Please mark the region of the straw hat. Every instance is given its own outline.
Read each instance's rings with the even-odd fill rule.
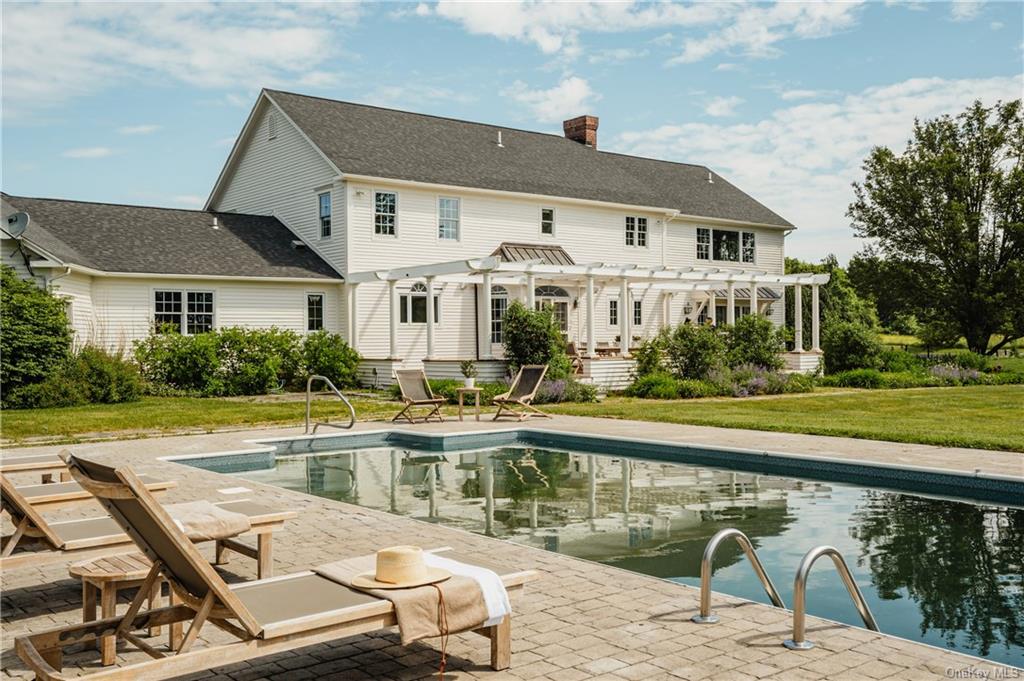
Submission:
[[[376,571],[359,575],[352,579],[352,585],[358,588],[383,589],[395,589],[422,586],[442,581],[451,577],[451,573],[444,569],[428,567],[424,561],[422,548],[414,546],[397,546],[379,550],[376,554]]]

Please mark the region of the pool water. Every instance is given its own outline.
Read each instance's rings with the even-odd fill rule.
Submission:
[[[733,526],[746,533],[787,604],[792,604],[793,575],[805,551],[828,543],[840,549],[883,632],[1024,667],[1024,509],[972,503],[850,485],[698,466],[517,446],[478,451],[433,452],[387,447],[303,456],[278,457],[273,468],[233,473],[243,478],[488,535],[699,587],[700,561],[705,544],[717,530]],[[808,613],[862,627],[862,622],[829,560],[816,563],[807,587]],[[765,603],[768,599],[736,542],[721,545],[714,564],[713,590]]]

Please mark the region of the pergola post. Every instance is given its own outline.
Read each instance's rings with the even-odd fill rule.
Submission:
[[[482,318],[483,328],[479,335],[482,346],[480,354],[481,359],[487,360],[492,359],[491,345],[492,307],[492,298],[491,275],[489,271],[482,272],[483,304],[483,313]]]
[[[434,276],[425,277],[426,294],[427,350],[426,359],[434,359],[435,355],[435,343],[434,328],[435,324],[434,301]]]
[[[730,281],[729,280],[727,288],[727,311],[726,318],[727,324],[731,326],[735,324],[735,299],[734,282]]]
[[[812,351],[816,352],[820,352],[820,319],[819,296],[819,284],[815,283],[811,286],[812,292],[812,327],[811,331],[812,335]]]
[[[348,289],[349,307],[348,328],[349,326],[349,345],[354,350],[358,350],[358,314],[357,310],[358,304],[358,283],[349,285]]]
[[[620,354],[624,357],[628,357],[630,354],[629,350],[630,346],[630,311],[629,280],[623,276],[620,281],[619,314]]]
[[[586,275],[586,332],[587,336],[586,353],[586,357],[594,357],[596,353],[595,322],[595,308],[594,275]]]
[[[712,325],[717,326],[716,297],[716,291],[713,289],[709,289],[708,294],[708,316],[711,321]]]
[[[797,352],[803,352],[803,347],[802,309],[802,287],[799,283],[794,286],[794,350]]]
[[[535,275],[531,272],[526,272],[526,305],[529,310],[535,310]]]
[[[393,279],[388,281],[389,328],[389,359],[394,360],[398,358],[398,351],[397,347],[398,341],[398,315],[397,294],[396,290],[398,281]]]
[[[750,313],[754,315],[758,314],[758,301],[757,282],[753,280],[750,284]]]

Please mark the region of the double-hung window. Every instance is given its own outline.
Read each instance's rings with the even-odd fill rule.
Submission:
[[[609,326],[614,327],[618,325],[618,299],[609,299],[609,311],[608,320]]]
[[[460,201],[458,198],[440,197],[438,201],[438,215],[439,221],[438,238],[448,240],[459,240],[460,218]]]
[[[191,335],[212,331],[214,327],[214,295],[212,291],[175,291],[159,290],[154,292],[154,323],[159,328],[170,326],[177,332]]]
[[[643,325],[643,307],[642,300],[635,300],[632,302],[633,312],[633,325],[638,327]]]
[[[307,309],[307,331],[318,331],[324,328],[324,295],[321,293],[310,293],[306,295]]]
[[[630,246],[647,247],[648,229],[647,218],[640,216],[626,216],[625,221],[625,245]]]
[[[742,262],[747,263],[755,263],[755,233],[751,232],[742,232],[742,252],[741,254]]]
[[[554,235],[555,212],[554,208],[542,208],[541,212],[540,233],[543,235]]]
[[[332,215],[331,200],[331,195],[329,191],[318,195],[319,221],[320,238],[329,238],[332,232],[331,213]]]
[[[393,192],[376,191],[374,195],[374,231],[375,235],[392,236],[396,236],[397,200],[397,194]]]
[[[696,233],[696,258],[699,260],[709,260],[711,247],[711,230],[708,228],[697,228]]]
[[[400,322],[404,324],[427,324],[427,290],[425,285],[421,283],[415,283],[408,292],[400,295]],[[440,315],[439,296],[436,292],[433,296],[434,318],[434,324],[440,323]]]
[[[507,310],[509,301],[507,289],[504,286],[492,286],[491,295],[491,324],[490,333],[491,343],[503,343],[503,318]]]
[[[752,232],[745,232],[705,228],[697,228],[696,254],[697,260],[712,260],[730,262],[754,263],[756,258],[756,234]]]

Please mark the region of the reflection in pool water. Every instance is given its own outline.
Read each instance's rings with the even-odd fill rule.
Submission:
[[[1024,659],[1024,509],[988,506],[839,484],[686,465],[521,447],[508,447],[484,451],[435,453],[393,447],[278,459],[274,469],[242,472],[244,478],[455,527],[698,586],[700,557],[707,540],[719,529],[735,526],[749,536],[787,604],[792,602],[792,577],[802,555],[814,545],[833,544],[844,554],[883,632],[1020,666]],[[861,621],[832,567],[824,560],[812,571],[808,586],[808,613],[857,625]],[[767,603],[764,593],[736,543],[722,545],[715,561],[714,588],[718,591]]]

